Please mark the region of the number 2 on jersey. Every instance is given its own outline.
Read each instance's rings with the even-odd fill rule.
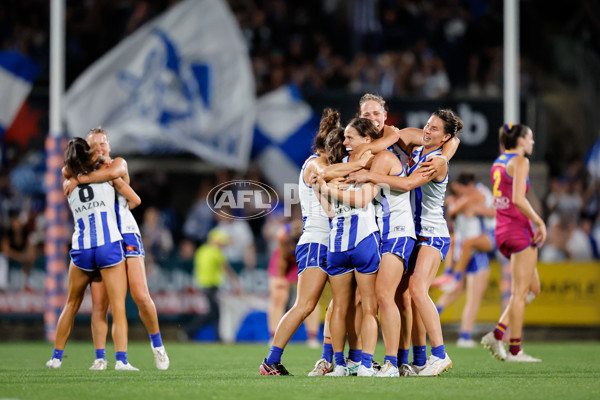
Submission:
[[[493,174],[493,182],[494,180],[493,187],[493,196],[496,197],[501,197],[502,193],[498,188],[500,184],[501,178],[501,173],[499,169],[496,169]]]

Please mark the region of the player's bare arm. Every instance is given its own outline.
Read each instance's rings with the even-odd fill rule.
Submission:
[[[140,205],[141,203],[141,199],[133,189],[121,178],[116,178],[112,182],[116,190],[121,194],[127,199],[129,208],[132,209]]]

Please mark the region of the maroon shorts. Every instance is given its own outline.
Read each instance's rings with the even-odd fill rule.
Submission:
[[[289,283],[293,283],[298,281],[298,267],[295,260],[286,260],[288,267],[286,271],[285,278]],[[268,272],[269,276],[276,277],[278,276],[278,262],[280,250],[278,249],[273,251],[268,267]]]
[[[534,233],[531,225],[516,227],[514,229],[508,230],[500,234],[496,233],[496,240],[497,246],[502,255],[508,258],[514,253],[524,250],[529,247],[536,246],[533,241],[534,237]]]

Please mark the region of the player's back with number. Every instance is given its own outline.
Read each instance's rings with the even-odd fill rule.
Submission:
[[[505,152],[495,160],[491,170],[491,176],[493,184],[493,189],[494,203],[496,210],[496,235],[505,233],[509,233],[511,229],[525,225],[526,226],[531,224],[528,218],[520,212],[513,202],[512,198],[513,194],[513,177],[508,174],[507,165],[512,158],[519,155],[514,152]],[[529,178],[527,178],[527,192],[529,189]]]
[[[117,218],[115,210],[115,203],[116,199],[114,186],[107,182],[97,183],[79,185],[74,189],[69,198],[69,205],[72,211],[74,219],[74,231],[72,239],[72,248],[77,250],[93,248],[117,241],[122,239],[117,223]]]

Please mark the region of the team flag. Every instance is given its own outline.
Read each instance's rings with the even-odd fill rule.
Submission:
[[[297,87],[292,84],[277,89],[260,97],[257,101],[257,113],[252,154],[266,179],[280,193],[284,193],[284,184],[297,184],[299,173],[303,163],[311,153],[311,147],[319,127],[319,117],[303,99]]]
[[[10,126],[30,92],[33,86],[33,82],[38,74],[39,68],[35,63],[25,56],[15,51],[0,51],[0,139],[3,134]]]
[[[226,2],[222,0],[187,0],[178,4],[137,30],[96,62],[75,81],[67,93],[65,107],[67,130],[70,136],[82,136],[90,129],[100,125],[107,130],[113,150],[121,154],[148,154],[182,152],[190,152],[213,164],[241,169],[247,167],[255,118],[255,88],[248,52],[239,27]]]
[[[596,180],[600,180],[600,137],[595,143],[588,153],[586,157],[586,166],[591,176]]]

